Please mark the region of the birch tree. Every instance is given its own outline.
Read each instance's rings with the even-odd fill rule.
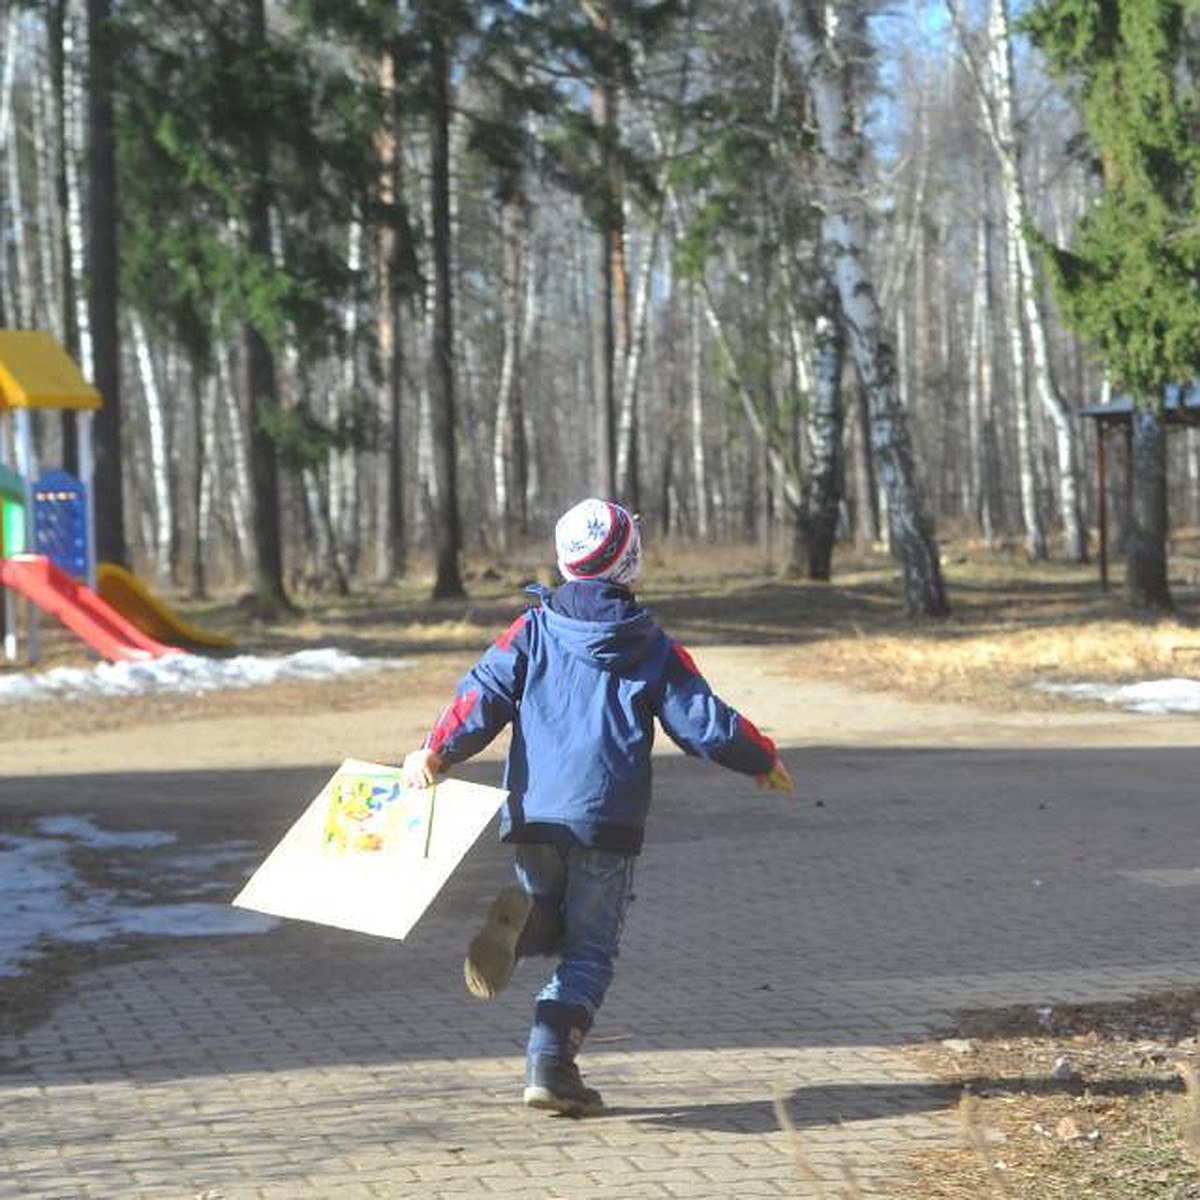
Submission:
[[[810,454],[801,519],[796,526],[802,532],[809,577],[818,580],[831,579],[833,553],[844,485],[844,470],[842,380],[845,340],[836,284],[831,275],[826,277],[822,294],[822,308],[815,327],[816,352],[815,377],[808,427]]]
[[[865,12],[858,6],[803,0],[790,6],[797,53],[805,70],[811,94],[825,188],[821,226],[822,254],[834,272],[849,348],[870,407],[872,444],[887,498],[892,548],[902,564],[904,609],[910,616],[945,616],[948,608],[933,525],[916,473],[905,413],[899,402],[894,354],[882,333],[879,304],[865,262],[866,241],[862,139],[855,123],[854,67],[866,52]]]
[[[979,64],[971,54],[958,1],[946,0],[974,81],[983,123],[999,164],[1006,226],[1010,304],[1021,319],[1010,326],[1014,357],[1014,385],[1020,405],[1025,363],[1024,344],[1028,345],[1031,377],[1037,395],[1054,428],[1059,472],[1059,491],[1066,555],[1074,561],[1087,561],[1087,548],[1079,490],[1075,427],[1071,413],[1054,381],[1045,321],[1026,232],[1029,222],[1029,210],[1022,176],[1020,143],[1016,133],[1013,62],[1007,0],[988,0],[986,64]],[[1030,555],[1041,558],[1046,553],[1030,486],[1032,469],[1022,455],[1022,492]],[[1027,422],[1027,414],[1021,413],[1017,420]]]

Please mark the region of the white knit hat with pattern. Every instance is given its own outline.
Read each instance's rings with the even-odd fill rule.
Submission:
[[[590,498],[575,505],[562,516],[556,525],[555,540],[559,571],[566,580],[603,579],[627,586],[632,585],[639,576],[641,564],[641,540],[637,521],[625,508],[611,502]]]

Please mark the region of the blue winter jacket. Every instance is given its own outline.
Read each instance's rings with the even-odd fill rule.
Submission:
[[[510,721],[514,729],[504,777],[509,794],[500,825],[503,840],[514,842],[569,842],[627,853],[640,851],[651,794],[651,758],[655,718],[682,750],[751,776],[769,772],[776,756],[773,742],[713,693],[685,649],[670,638],[627,589],[604,581],[572,581],[551,593],[538,588],[541,604],[524,612],[493,644],[459,684],[455,699],[437,721],[425,743],[451,765],[479,753]]]

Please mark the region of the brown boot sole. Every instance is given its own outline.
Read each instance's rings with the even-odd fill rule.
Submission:
[[[597,1114],[605,1110],[603,1100],[598,1096],[593,1100],[555,1095],[549,1088],[537,1086],[528,1086],[524,1089],[523,1101],[526,1106],[535,1109],[555,1112],[572,1117],[582,1117]]]
[[[502,890],[490,906],[487,923],[470,944],[463,968],[467,989],[479,999],[493,999],[510,980],[516,959],[516,947],[532,906],[532,899],[519,887],[511,887]]]

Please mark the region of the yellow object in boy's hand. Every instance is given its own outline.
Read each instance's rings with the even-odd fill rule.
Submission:
[[[770,790],[788,793],[794,792],[794,782],[790,773],[782,760],[776,757],[771,770],[767,773],[756,777],[756,781],[760,787]]]

